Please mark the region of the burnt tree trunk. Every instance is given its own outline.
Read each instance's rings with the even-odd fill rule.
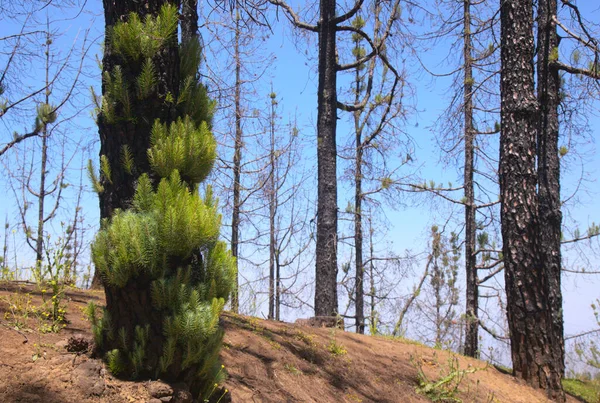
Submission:
[[[473,122],[473,70],[471,24],[471,0],[464,0],[464,15],[463,19],[464,29],[464,47],[463,51],[464,65],[464,148],[464,156],[465,160],[464,173],[465,219],[465,260],[466,282],[466,321],[464,354],[473,357],[478,357],[478,290],[475,246],[476,248],[476,212],[474,192],[474,142],[475,134]]]
[[[151,128],[156,118],[168,124],[176,118],[175,105],[165,102],[165,97],[170,93],[177,97],[179,90],[179,53],[177,39],[175,36],[153,60],[158,76],[157,96],[142,102],[132,103],[132,116],[136,116],[136,123],[122,119],[110,123],[101,113],[98,117],[98,123],[101,147],[100,154],[106,157],[111,169],[111,178],[102,176],[101,181],[104,191],[99,194],[101,219],[110,218],[117,209],[127,209],[130,205],[135,192],[137,178],[144,173],[148,173],[150,177],[156,179],[151,172],[147,152],[150,146]],[[162,355],[163,317],[157,311],[148,308],[151,304],[150,281],[142,276],[138,276],[121,288],[117,287],[105,286],[106,300],[106,308],[111,320],[111,324],[114,329],[124,329],[129,338],[128,342],[133,343],[134,328],[135,324],[150,324],[147,355],[158,365],[158,357]],[[147,14],[156,15],[163,4],[169,3],[179,6],[178,1],[150,0],[141,2],[133,0],[104,0],[104,7],[106,30],[108,37],[112,26],[121,21],[126,21],[131,12],[137,13],[143,18]],[[113,53],[109,42],[105,48],[103,59],[103,72],[112,72],[116,65],[120,65],[126,82],[132,84],[143,66],[128,62]],[[121,161],[125,145],[129,148],[134,163],[133,170],[128,174]],[[112,342],[109,338],[103,348],[107,351],[120,346],[116,336]],[[103,82],[103,94],[105,90]]]
[[[105,190],[99,195],[101,220],[111,217],[116,209],[125,209],[129,207],[135,191],[136,181],[141,174],[150,172],[147,151],[150,145],[150,131],[155,119],[168,123],[174,120],[176,116],[175,106],[164,102],[166,93],[179,94],[179,55],[176,37],[154,60],[158,75],[158,96],[141,103],[133,103],[131,115],[137,117],[137,122],[123,121],[109,123],[100,112],[98,119],[100,142],[100,155],[106,156],[111,169],[111,178],[101,177],[101,184]],[[130,13],[135,12],[143,18],[146,14],[157,15],[162,4],[174,4],[179,6],[179,1],[175,0],[103,0],[105,21],[105,37],[109,37],[111,29],[118,21],[126,21]],[[102,73],[111,72],[116,65],[120,65],[126,82],[133,83],[143,66],[123,62],[112,51],[109,44],[105,47],[102,62]],[[126,172],[121,161],[124,146],[128,147],[134,162],[134,168],[131,174]],[[95,273],[91,288],[99,288],[102,284],[99,275]],[[103,95],[105,91],[103,82],[102,87]]]
[[[359,110],[354,112],[354,121],[356,140],[355,169],[355,212],[354,227],[355,257],[355,269],[356,273],[355,284],[355,320],[356,332],[360,334],[364,334],[365,328],[364,303],[364,273],[363,250],[362,206],[363,195],[362,192],[362,176],[363,152],[364,152],[360,119],[361,111]],[[361,86],[360,67],[357,67],[355,73],[355,104],[360,103]],[[360,59],[360,53],[356,52],[356,59]],[[358,42],[355,49],[358,49]]]
[[[539,111],[534,89],[534,69],[533,0],[505,0],[501,6],[501,125],[499,174],[500,178],[501,216],[505,281],[507,300],[507,314],[511,343],[511,353],[514,375],[536,388],[544,389],[549,397],[564,400],[561,383],[561,370],[555,363],[553,343],[553,328],[549,297],[549,279],[540,258],[536,163],[536,141]]]
[[[538,187],[540,238],[540,260],[547,273],[549,290],[548,301],[552,316],[553,334],[552,342],[554,365],[559,373],[564,377],[564,339],[561,284],[561,227],[562,217],[560,197],[560,165],[558,145],[559,129],[559,120],[558,116],[560,80],[558,69],[554,67],[552,58],[557,56],[559,42],[556,25],[551,18],[557,14],[557,0],[539,0],[538,5],[537,72],[538,100],[540,107],[537,153],[538,159]]]
[[[198,0],[181,0],[181,30],[182,44],[190,40],[198,38]]]
[[[276,103],[275,96],[271,87],[270,136],[270,149],[269,154],[270,174],[268,187],[269,195],[269,304],[268,319],[274,319],[276,314],[276,281],[278,282],[278,278],[276,279],[276,250],[277,246],[275,221],[277,210],[277,194],[278,190],[276,176],[278,175],[276,163],[275,132],[275,107]]]
[[[240,41],[240,18],[239,13],[236,8],[235,25],[235,42],[234,49],[235,71],[235,92],[234,96],[235,110],[235,135],[234,146],[233,169],[233,205],[231,227],[231,249],[232,255],[236,260],[236,267],[238,267],[239,245],[240,204],[241,182],[241,162],[242,140],[243,133],[241,123],[242,119],[241,100],[241,87],[242,83],[241,78]],[[233,312],[237,313],[239,309],[239,277],[237,273],[234,280],[234,285],[231,300],[231,308]]]
[[[315,316],[330,316],[338,314],[337,285],[337,191],[336,158],[337,94],[336,53],[336,23],[335,18],[336,0],[320,0],[320,16],[318,28],[318,41],[319,45],[318,60],[319,67],[317,133],[318,184],[317,228],[316,259]]]

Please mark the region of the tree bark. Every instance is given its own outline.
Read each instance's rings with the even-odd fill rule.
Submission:
[[[270,162],[270,173],[268,189],[269,191],[269,277],[269,308],[268,319],[274,319],[276,308],[276,292],[275,288],[276,278],[276,235],[275,220],[277,204],[277,192],[276,175],[277,175],[275,151],[275,108],[276,102],[272,87],[270,97],[271,101],[270,122],[270,150],[269,154]]]
[[[557,13],[557,0],[538,0],[538,23],[537,70],[538,100],[540,107],[537,153],[538,159],[538,185],[540,238],[540,259],[548,277],[549,295],[548,303],[551,311],[553,331],[552,342],[554,365],[562,378],[564,374],[564,336],[562,306],[561,279],[561,227],[562,217],[560,197],[560,165],[558,145],[559,131],[559,120],[558,116],[560,80],[558,69],[554,67],[552,58],[557,58],[559,41],[556,26],[552,19]]]
[[[534,69],[533,0],[505,0],[501,6],[501,125],[499,174],[500,178],[501,217],[505,282],[507,298],[507,313],[511,342],[511,352],[514,376],[524,380],[533,387],[544,389],[550,398],[564,400],[561,383],[561,369],[557,368],[553,354],[553,329],[549,297],[549,279],[540,258],[538,207],[536,184],[536,141],[538,121],[538,105],[534,90]]]
[[[361,111],[354,111],[354,121],[356,140],[355,171],[355,217],[354,221],[355,263],[355,269],[356,273],[355,278],[355,320],[356,332],[360,334],[364,334],[365,328],[364,305],[364,275],[363,252],[362,210],[362,176],[363,150],[362,131],[360,121]],[[360,100],[361,88],[360,65],[355,72],[355,103],[358,104]],[[355,49],[360,49],[358,41],[355,45]],[[356,52],[356,59],[360,59],[360,53]]]
[[[168,123],[172,122],[176,115],[175,105],[164,103],[164,97],[168,93],[179,95],[179,57],[177,40],[175,39],[155,58],[154,62],[157,70],[158,82],[158,96],[141,103],[137,102],[132,103],[132,116],[138,117],[136,123],[121,121],[110,123],[100,113],[98,117],[98,122],[100,141],[100,155],[106,156],[111,169],[111,178],[101,177],[100,181],[104,190],[99,196],[101,220],[111,217],[116,209],[125,209],[129,207],[135,191],[137,177],[144,173],[151,173],[147,153],[150,143],[150,132],[155,119]],[[156,15],[163,4],[171,3],[179,7],[179,0],[147,0],[143,1],[127,0],[103,0],[105,21],[105,37],[110,37],[111,28],[119,21],[126,21],[129,14],[135,12],[143,18],[146,14]],[[105,46],[102,64],[102,73],[111,72],[116,65],[120,65],[126,82],[133,86],[142,66],[129,63],[122,63],[117,55],[113,54],[110,46]],[[124,146],[128,147],[134,162],[134,171],[130,174],[124,170],[121,160]],[[99,275],[95,273],[91,288],[98,288],[102,285]],[[103,82],[102,89],[103,95],[105,90]]]
[[[476,258],[476,212],[474,192],[474,141],[475,135],[473,121],[473,72],[471,24],[471,0],[464,0],[464,47],[463,51],[464,63],[464,85],[463,89],[464,115],[464,156],[465,160],[464,173],[465,219],[465,260],[466,282],[465,337],[464,354],[473,357],[478,357],[478,292]]]
[[[197,39],[198,35],[198,0],[181,0],[181,30],[182,42],[184,43],[189,40],[193,39]]]
[[[235,92],[234,96],[235,110],[235,136],[233,165],[233,205],[231,231],[231,249],[232,255],[236,260],[236,268],[238,268],[239,244],[240,204],[241,182],[241,161],[242,139],[243,134],[241,124],[242,117],[241,104],[241,71],[240,48],[240,18],[238,10],[236,8],[235,25],[235,42],[234,49],[235,71]],[[239,276],[236,274],[234,282],[234,286],[231,299],[231,310],[236,313],[239,311]]]
[[[102,176],[101,181],[104,191],[99,194],[101,219],[110,218],[116,210],[128,208],[134,195],[138,177],[145,172],[155,179],[151,172],[147,152],[150,146],[151,128],[156,118],[166,123],[172,122],[176,116],[175,107],[163,100],[168,93],[174,94],[176,100],[179,92],[179,55],[177,39],[175,37],[155,58],[154,62],[158,76],[157,96],[142,102],[132,102],[132,115],[137,118],[135,123],[125,120],[110,122],[101,113],[98,118],[100,141],[100,155],[104,155],[108,160],[111,170],[110,178]],[[156,359],[156,366],[161,355],[163,318],[157,311],[147,308],[151,303],[149,280],[140,275],[121,288],[105,285],[106,307],[113,329],[125,329],[129,342],[133,345],[134,325],[139,324],[150,324],[147,355]],[[142,18],[147,14],[156,15],[163,4],[169,3],[179,6],[178,1],[152,0],[141,2],[133,0],[104,0],[106,31],[108,36],[113,25],[120,21],[125,21],[131,12],[139,13]],[[120,65],[126,82],[132,84],[139,73],[142,66],[126,62],[112,52],[111,46],[106,45],[103,60],[103,72],[112,72],[116,65]],[[135,165],[131,173],[127,173],[121,161],[124,146],[129,148]],[[102,347],[107,351],[119,347],[119,338],[115,336],[114,340],[107,340],[107,345]],[[99,282],[96,274],[94,282]]]
[[[336,26],[335,22],[336,0],[321,0],[318,33],[319,52],[318,59],[319,69],[318,96],[317,138],[318,180],[317,232],[316,257],[315,316],[332,316],[338,314],[337,287],[337,185],[336,162],[337,88],[336,61]]]

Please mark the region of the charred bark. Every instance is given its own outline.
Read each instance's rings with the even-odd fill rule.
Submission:
[[[335,316],[338,312],[337,287],[337,186],[336,163],[337,89],[336,58],[336,0],[320,0],[320,16],[318,28],[318,41],[319,45],[318,60],[319,66],[317,134],[318,183],[317,229],[316,258],[315,311],[315,316]]]
[[[147,153],[150,146],[151,127],[156,119],[169,123],[175,119],[176,111],[173,104],[163,101],[169,92],[176,97],[179,92],[179,54],[176,36],[153,60],[157,72],[158,82],[158,96],[132,104],[132,116],[136,116],[136,121],[118,120],[109,122],[102,113],[98,117],[100,141],[100,155],[106,156],[111,169],[110,179],[102,175],[101,181],[104,191],[99,194],[101,219],[110,218],[117,209],[128,209],[134,196],[138,176],[147,172],[153,179]],[[133,344],[134,325],[149,324],[151,333],[149,339],[148,356],[155,357],[157,361],[161,354],[160,347],[164,338],[162,331],[163,317],[154,310],[148,308],[151,302],[149,280],[141,275],[121,288],[105,286],[106,300],[106,308],[111,320],[111,324],[114,329],[123,328]],[[144,2],[132,1],[114,1],[104,0],[104,7],[107,38],[110,38],[111,29],[118,21],[126,21],[129,15],[134,12],[143,17],[147,14],[156,15],[163,4],[170,3],[180,6],[177,1],[149,0]],[[116,65],[120,65],[126,82],[133,83],[142,66],[126,62],[112,51],[108,42],[103,59],[103,72],[112,72]],[[127,172],[122,163],[123,150],[127,145],[134,162],[133,171]],[[118,347],[118,337],[113,340],[107,339],[107,345],[102,347],[107,351]]]
[[[363,250],[362,206],[363,197],[362,190],[362,179],[363,157],[364,152],[362,135],[362,131],[360,123],[360,117],[361,111],[354,111],[354,122],[356,139],[355,168],[355,214],[354,227],[355,257],[355,320],[356,332],[360,334],[364,334],[365,328],[364,303],[364,273]],[[355,102],[357,105],[360,101],[360,90],[361,84],[360,69],[356,67],[355,76]],[[361,53],[357,52],[356,59],[359,59]],[[355,48],[358,49],[358,43]]]
[[[549,278],[540,258],[540,231],[538,213],[536,158],[536,142],[539,112],[534,89],[534,67],[533,4],[531,0],[507,0],[501,4],[501,102],[500,175],[501,216],[505,281],[507,300],[507,313],[511,342],[511,353],[514,375],[524,380],[533,387],[544,389],[549,397],[564,401],[561,383],[561,368],[556,365],[553,345],[553,327],[549,294]]]
[[[552,18],[557,12],[557,0],[538,0],[537,72],[538,98],[540,109],[537,150],[538,164],[538,187],[540,238],[540,260],[546,271],[549,289],[548,302],[552,317],[552,355],[557,372],[564,377],[564,337],[562,307],[561,280],[561,229],[562,217],[560,197],[560,165],[558,144],[559,134],[559,119],[558,115],[560,79],[558,69],[553,66],[553,58],[557,58],[559,41],[556,26]]]
[[[179,92],[179,56],[177,39],[175,38],[153,59],[158,75],[158,96],[143,102],[132,103],[131,115],[136,117],[136,122],[124,121],[110,122],[100,113],[98,117],[100,144],[100,155],[106,157],[111,169],[111,178],[101,177],[101,184],[104,190],[99,196],[101,220],[111,217],[116,209],[125,209],[129,207],[135,191],[137,177],[144,173],[151,174],[147,153],[150,143],[150,132],[155,119],[168,123],[172,122],[176,116],[176,106],[163,102],[167,93],[177,96]],[[162,4],[174,4],[179,6],[179,1],[157,0],[149,0],[141,2],[133,0],[104,0],[105,37],[110,38],[111,29],[118,21],[126,21],[130,13],[137,13],[143,18],[146,14],[157,15]],[[116,65],[120,65],[126,82],[133,83],[142,68],[141,64],[123,63],[122,59],[112,51],[108,43],[105,47],[102,62],[102,73],[112,72]],[[131,174],[125,170],[122,163],[122,155],[125,145],[129,149],[135,166]],[[96,272],[92,284],[92,288],[99,288],[102,280]],[[105,86],[103,82],[102,91],[105,94]]]
[[[231,249],[232,255],[236,260],[236,268],[239,254],[239,236],[240,216],[241,200],[240,202],[241,186],[241,166],[242,138],[243,134],[241,124],[242,120],[241,99],[241,69],[240,46],[240,18],[238,13],[236,13],[235,22],[236,26],[235,35],[234,55],[235,65],[235,92],[234,96],[235,110],[235,135],[233,165],[233,206],[231,226]],[[239,309],[239,276],[236,274],[231,303],[231,307],[233,312],[237,313]]]
[[[474,192],[474,147],[475,133],[473,121],[473,72],[471,22],[471,0],[464,0],[464,46],[463,50],[464,66],[464,147],[464,156],[465,160],[464,173],[465,219],[465,260],[466,282],[466,307],[465,311],[466,319],[464,354],[473,357],[477,357],[479,353],[478,348],[478,293],[476,258],[475,250],[476,244],[476,212]]]

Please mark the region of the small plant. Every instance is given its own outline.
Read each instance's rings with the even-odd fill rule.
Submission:
[[[425,396],[433,402],[456,403],[462,403],[461,399],[457,397],[461,383],[465,379],[466,375],[473,373],[488,367],[478,368],[470,367],[466,369],[460,369],[458,358],[454,356],[449,357],[448,361],[446,366],[440,369],[438,380],[430,380],[423,371],[423,359],[417,357],[411,356],[410,362],[417,370],[417,379],[418,385],[416,388],[416,392]]]
[[[347,394],[346,395],[347,399],[354,402],[358,402],[359,403],[364,401],[355,393],[349,393]]]
[[[329,345],[328,343],[327,349],[332,355],[337,356],[341,356],[347,354],[347,350],[341,344],[337,344],[335,340],[330,340]]]
[[[66,316],[66,305],[63,304],[65,290],[64,289],[64,285],[55,280],[52,280],[46,285],[40,284],[43,302],[43,306],[41,308],[41,318],[50,322],[51,323],[42,323],[38,329],[43,333],[56,333],[66,326],[67,321]],[[50,289],[48,293],[47,285]]]
[[[7,304],[8,307],[4,314],[4,320],[8,322],[10,326],[17,330],[23,329],[27,327],[27,320],[30,315],[35,315],[37,312],[37,308],[32,303],[32,297],[30,293],[24,294],[15,293],[1,299]]]
[[[302,375],[303,373],[302,371],[297,368],[292,364],[287,363],[285,364],[284,365],[284,369],[285,369],[289,372],[294,375]]]
[[[44,347],[36,343],[33,344],[35,350],[33,354],[32,355],[32,361],[35,362],[39,359],[41,358],[45,359],[46,357],[46,351],[43,349],[41,348]]]
[[[327,346],[327,349],[332,355],[337,356],[342,356],[346,354],[347,354],[347,350],[344,347],[344,346],[336,342],[335,335],[335,330],[332,330],[331,333],[332,337]]]
[[[596,403],[600,402],[600,382],[589,379],[589,380],[573,378],[574,379],[563,379],[563,382],[562,382],[564,390],[568,393],[579,398],[588,403]]]
[[[225,376],[225,366],[221,364],[221,367],[217,373],[215,377],[213,386],[210,390],[206,395],[207,396],[202,396],[199,400],[203,402],[203,403],[207,403],[211,401],[211,397],[212,399],[216,392],[218,396],[219,392],[220,395],[216,403],[220,403],[226,394],[230,392],[227,389],[218,385],[224,380]]]
[[[294,337],[295,339],[303,342],[310,346],[315,346],[316,344],[314,341],[314,335],[309,335],[301,331],[297,331]]]

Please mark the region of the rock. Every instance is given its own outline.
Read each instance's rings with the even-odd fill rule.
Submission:
[[[58,378],[60,381],[66,383],[70,381],[70,375],[66,374],[62,375],[61,374]]]
[[[175,401],[173,400],[173,396],[165,396],[167,397],[163,397],[159,399],[162,403],[167,403]]]
[[[149,400],[148,399],[147,403],[162,403],[162,401],[161,400],[156,398],[153,398]]]
[[[66,340],[61,340],[56,343],[55,344],[56,348],[60,350],[65,349],[68,343],[68,341]]]
[[[170,397],[173,395],[173,388],[169,385],[163,382],[159,381],[149,381],[146,387],[150,395],[155,398]]]
[[[100,396],[104,393],[105,387],[105,382],[101,375],[102,364],[94,360],[87,360],[78,366],[73,372],[75,385],[87,396]]]
[[[193,402],[193,398],[192,393],[187,390],[179,389],[174,392],[172,403],[191,403]]]
[[[21,392],[19,395],[20,399],[19,400],[27,402],[31,401],[32,402],[39,401],[39,402],[43,401],[42,397],[38,394],[25,392]]]

